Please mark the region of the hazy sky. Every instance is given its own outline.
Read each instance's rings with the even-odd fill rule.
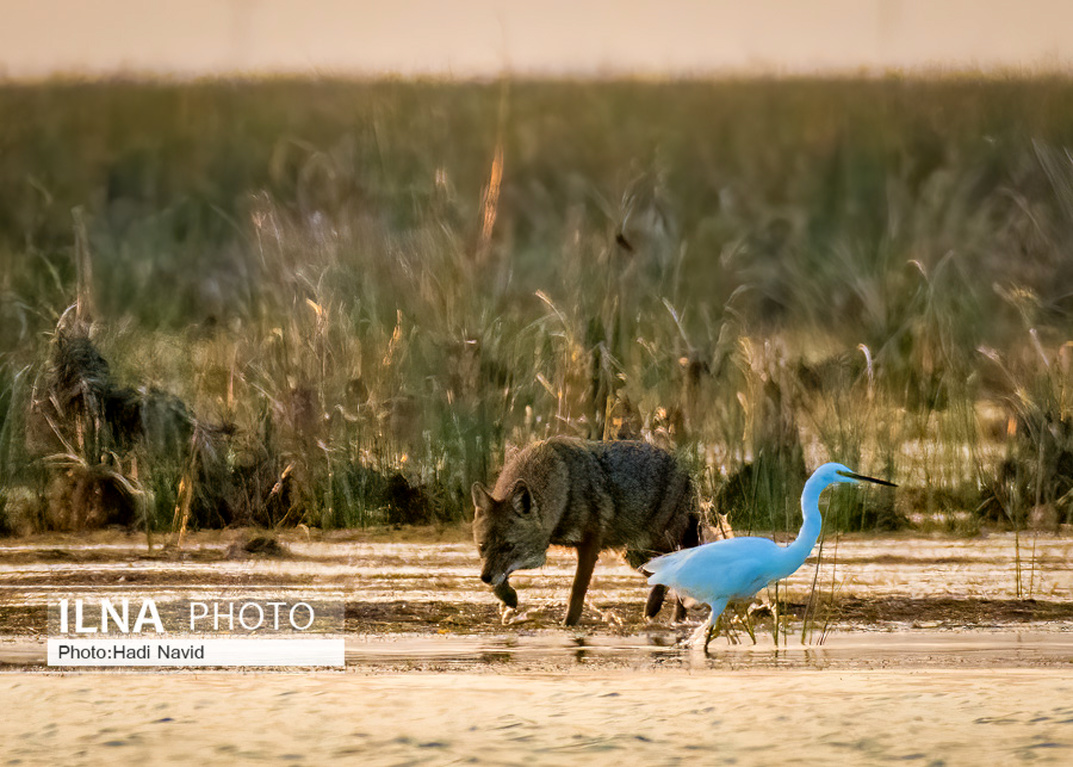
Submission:
[[[0,76],[20,78],[72,72],[102,74],[117,72],[192,75],[226,72],[285,72],[305,74],[433,74],[453,76],[495,76],[501,72],[557,74],[643,73],[669,75],[723,72],[882,71],[893,68],[929,67],[998,69],[1023,68],[1073,71],[1073,0],[647,0],[240,0],[0,0]]]

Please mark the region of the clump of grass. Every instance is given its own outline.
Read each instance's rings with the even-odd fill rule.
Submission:
[[[1008,383],[1005,402],[1011,414],[1007,426],[1009,436],[997,475],[988,477],[987,493],[980,510],[991,518],[1005,519],[1018,530],[1030,524],[1055,528],[1060,524],[1073,522],[1073,399],[1069,384],[1070,363],[1073,358],[1073,348],[1068,341],[1051,354],[1042,347],[1035,332],[1030,331],[1030,347],[1036,359],[1035,370],[1014,373],[995,350],[985,350],[985,354],[1002,372]]]

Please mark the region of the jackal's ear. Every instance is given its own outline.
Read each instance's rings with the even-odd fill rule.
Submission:
[[[475,482],[470,489],[475,510],[475,517],[479,516],[483,513],[487,512],[493,506],[493,499],[487,488],[479,482]]]
[[[533,502],[531,493],[527,485],[524,480],[520,479],[513,485],[510,496],[512,505],[516,513],[520,516],[527,516],[533,511]]]

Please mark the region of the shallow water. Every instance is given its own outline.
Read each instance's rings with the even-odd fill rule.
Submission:
[[[770,617],[757,614],[755,645],[740,625],[713,640],[709,656],[684,641],[705,615],[693,610],[686,626],[643,623],[644,580],[613,555],[601,557],[580,626],[559,626],[574,566],[573,553],[552,549],[546,568],[512,576],[520,598],[518,614],[502,616],[490,591],[477,579],[478,561],[470,542],[423,543],[283,540],[289,554],[281,559],[235,554],[226,535],[192,535],[183,551],[150,551],[136,538],[54,538],[0,545],[0,698],[6,703],[0,733],[8,760],[25,764],[249,763],[588,765],[629,759],[649,765],[854,763],[965,764],[1069,763],[1073,755],[1073,539],[1053,537],[952,540],[903,537],[829,540],[824,552],[778,588],[785,621],[776,647]],[[186,596],[215,591],[251,596],[301,592],[345,601],[345,669],[275,673],[236,671],[47,670],[45,605],[63,594]]]
[[[285,540],[288,558],[225,558],[230,542],[196,538],[183,552],[148,551],[141,539],[124,542],[0,544],[0,596],[30,599],[84,582],[96,588],[128,588],[136,581],[189,587],[240,579],[250,586],[281,585],[319,590],[342,590],[366,602],[396,599],[402,593],[414,598],[495,602],[478,577],[480,566],[472,543],[352,542]],[[811,591],[814,580],[819,590],[847,597],[951,595],[996,598],[1069,598],[1073,591],[1073,537],[1001,534],[968,539],[905,537],[828,539],[799,571],[782,583],[789,593]],[[513,573],[510,581],[534,603],[546,598],[564,600],[574,569],[574,552],[553,546],[543,569]],[[643,579],[612,552],[602,554],[589,592],[595,602],[643,599]]]
[[[783,622],[776,648],[770,614],[762,610],[755,619],[756,645],[737,622],[730,638],[718,637],[707,660],[686,649],[684,642],[706,611],[692,610],[686,626],[669,626],[667,615],[649,625],[640,616],[646,590],[642,577],[609,551],[599,561],[580,626],[569,629],[559,626],[575,563],[573,551],[552,548],[545,567],[512,575],[520,600],[518,612],[502,616],[497,600],[478,579],[479,561],[469,541],[422,542],[310,540],[295,534],[280,539],[287,551],[284,557],[252,556],[233,548],[241,532],[192,535],[181,550],[146,547],[144,537],[102,533],[83,541],[69,535],[0,544],[0,639],[0,661],[24,663],[47,630],[45,607],[65,595],[182,597],[214,591],[249,597],[295,593],[345,602],[348,665],[474,669],[483,665],[562,668],[577,663],[648,667],[858,667],[940,662],[957,657],[988,665],[992,656],[1007,656],[1016,665],[1047,665],[1072,654],[1061,633],[1073,624],[1073,538],[1041,535],[995,535],[971,539],[911,537],[830,537],[804,567],[778,587]]]
[[[759,636],[755,645],[743,634],[736,645],[721,636],[714,639],[708,654],[686,644],[676,633],[662,629],[636,636],[605,636],[563,631],[501,636],[388,634],[346,637],[346,667],[360,671],[516,672],[559,671],[572,673],[595,670],[629,669],[639,671],[666,669],[701,670],[791,669],[796,670],[859,670],[932,668],[1050,668],[1073,669],[1073,634],[1058,626],[1028,630],[948,631],[944,632],[913,630],[873,632],[856,630],[831,633],[820,642],[802,643],[797,636],[776,647],[770,636]],[[46,645],[42,639],[7,638],[0,640],[0,668],[8,670],[46,665]]]
[[[746,636],[740,644],[730,644],[722,636],[713,641],[707,656],[698,648],[690,648],[667,632],[627,637],[546,635],[493,637],[367,637],[347,641],[346,658],[348,667],[405,669],[420,666],[443,671],[479,671],[486,666],[494,666],[498,672],[510,670],[628,668],[637,670],[668,669],[833,669],[857,670],[891,668],[1073,668],[1073,635],[1057,628],[1047,631],[930,632],[920,631],[882,632],[845,632],[828,636],[822,644],[803,644],[795,639],[776,647],[770,637],[759,637],[756,645]]]

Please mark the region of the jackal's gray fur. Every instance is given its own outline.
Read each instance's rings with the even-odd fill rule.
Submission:
[[[700,516],[694,483],[669,452],[640,441],[600,442],[558,437],[533,444],[509,459],[491,491],[476,482],[472,489],[475,512],[473,531],[483,563],[481,577],[508,606],[516,606],[516,594],[506,581],[512,571],[543,566],[549,544],[572,546],[578,548],[578,564],[565,623],[577,623],[594,565],[601,549],[624,548],[627,562],[636,568],[655,555],[698,544],[700,536]],[[653,588],[645,610],[649,618],[656,614],[662,604],[666,589]]]

